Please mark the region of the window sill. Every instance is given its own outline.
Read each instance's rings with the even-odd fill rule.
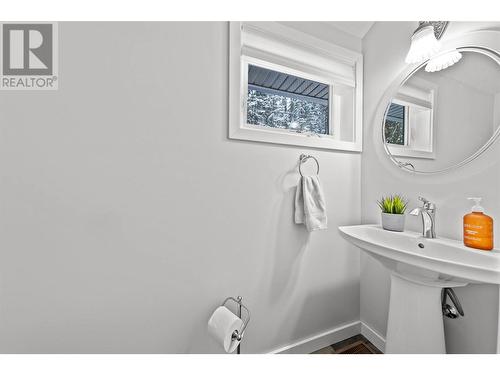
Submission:
[[[425,151],[410,149],[400,146],[387,145],[387,149],[388,149],[391,155],[401,157],[415,158],[424,159],[435,159],[435,152],[431,151]]]
[[[342,141],[334,138],[333,136],[310,133],[299,133],[283,130],[251,125],[252,126],[243,126],[235,129],[234,127],[229,127],[229,138],[234,139],[279,144],[299,146],[335,150],[358,152],[362,152],[361,142]]]

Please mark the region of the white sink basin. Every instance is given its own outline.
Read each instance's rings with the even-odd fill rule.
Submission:
[[[344,238],[383,264],[391,272],[391,289],[385,353],[446,353],[443,320],[441,308],[441,292],[443,287],[458,287],[473,283],[483,283],[500,284],[500,250],[484,251],[465,247],[461,242],[443,238],[433,239],[424,238],[417,232],[394,232],[386,231],[376,225],[339,226],[340,232]],[[468,306],[463,306],[466,314]]]
[[[376,225],[339,226],[342,236],[383,263],[386,267],[403,275],[409,273],[407,277],[422,276],[422,281],[433,279],[437,281],[455,281],[459,283],[485,283],[500,284],[500,250],[485,251],[473,249],[466,247],[459,241],[442,238],[432,239],[423,238],[421,234],[414,232],[393,232],[387,231]]]

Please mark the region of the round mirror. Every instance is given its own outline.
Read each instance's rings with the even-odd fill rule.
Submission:
[[[437,173],[461,166],[473,160],[486,150],[500,135],[500,55],[495,51],[481,47],[460,47],[454,52],[456,61],[461,56],[456,63],[438,71],[429,72],[437,67],[426,61],[411,72],[404,80],[386,106],[382,132],[385,150],[392,160],[403,169],[420,173]],[[447,64],[438,65],[439,69]]]

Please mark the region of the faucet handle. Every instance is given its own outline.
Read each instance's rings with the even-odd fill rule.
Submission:
[[[418,200],[422,201],[424,205],[431,202],[428,201],[430,200],[428,200],[425,198],[421,196],[420,197],[419,195]]]
[[[436,205],[425,198],[420,196],[419,195],[418,199],[423,202],[423,208],[427,210],[435,210],[436,206]]]

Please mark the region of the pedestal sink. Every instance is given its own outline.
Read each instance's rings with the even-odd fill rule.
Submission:
[[[343,237],[380,262],[391,272],[391,289],[386,344],[386,353],[446,353],[443,320],[441,308],[441,288],[465,286],[470,283],[488,283],[500,285],[500,250],[484,251],[467,248],[461,242],[442,238],[428,239],[415,232],[389,232],[376,225],[339,226],[339,231]]]

